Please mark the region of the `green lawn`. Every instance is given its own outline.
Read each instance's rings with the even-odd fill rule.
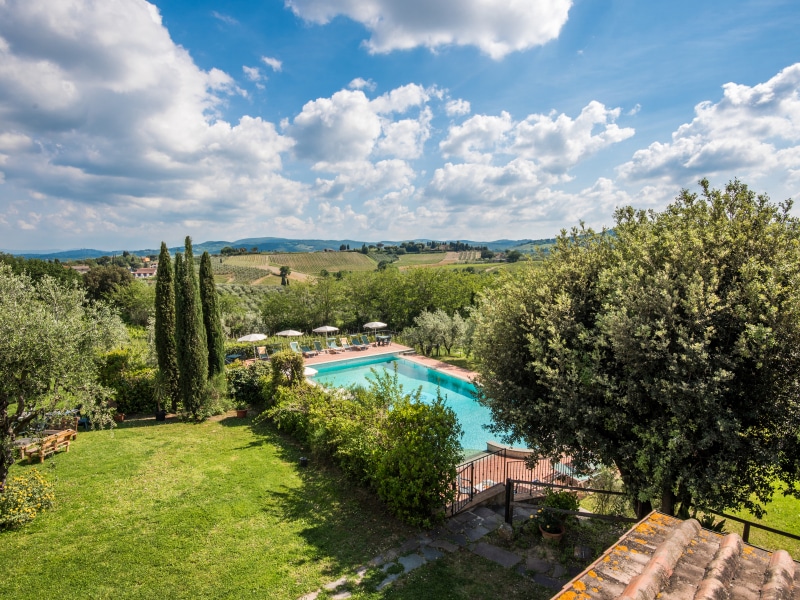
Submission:
[[[777,488],[771,503],[766,506],[767,513],[761,521],[745,511],[730,513],[745,519],[796,535],[800,535],[800,499],[782,495],[781,488]],[[800,541],[792,539],[751,527],[749,542],[754,545],[770,550],[784,549],[788,551],[795,560],[800,560]],[[741,535],[743,531],[743,524],[729,520],[725,524],[725,532],[735,532]]]
[[[358,565],[420,533],[393,520],[373,497],[315,459],[306,470],[297,465],[303,449],[268,429],[252,430],[249,420],[230,417],[200,424],[177,422],[131,421],[112,431],[80,432],[70,451],[50,458],[42,465],[15,464],[12,476],[38,466],[56,486],[56,506],[20,530],[0,532],[0,598],[249,598],[294,599],[344,575],[352,575]],[[423,567],[380,593],[369,586],[356,591],[358,598],[491,598],[498,589],[505,598],[521,598],[537,587],[511,572],[463,551]],[[373,582],[381,576],[373,572],[368,579]]]

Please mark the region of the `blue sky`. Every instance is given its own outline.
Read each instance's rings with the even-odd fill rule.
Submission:
[[[611,226],[616,206],[662,209],[684,186],[694,190],[704,175],[718,188],[736,176],[776,201],[800,196],[800,12],[796,0],[647,2],[584,0],[266,0],[262,1],[0,0],[0,249],[23,251],[91,247],[107,249],[154,247],[162,240],[177,246],[188,233],[197,241],[262,237],[398,240],[417,238],[490,240],[550,237],[582,220],[593,227]]]

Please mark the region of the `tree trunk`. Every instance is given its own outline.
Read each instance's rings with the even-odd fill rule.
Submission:
[[[640,520],[646,517],[652,510],[652,505],[650,501],[643,501],[635,500],[635,506],[636,518]]]
[[[674,516],[675,500],[674,494],[671,489],[663,490],[661,502],[661,506],[660,511],[671,516]]]

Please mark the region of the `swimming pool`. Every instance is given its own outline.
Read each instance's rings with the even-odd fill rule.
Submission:
[[[323,364],[313,366],[319,372],[312,379],[328,388],[348,387],[354,384],[367,386],[367,377],[371,377],[371,369],[383,369],[392,372],[396,365],[398,382],[403,385],[404,393],[410,393],[422,386],[421,400],[429,403],[435,400],[438,386],[446,405],[454,410],[464,432],[460,443],[466,454],[486,450],[486,442],[495,438],[483,426],[491,422],[491,415],[489,409],[479,404],[474,398],[475,388],[471,383],[450,376],[396,356],[383,356]]]

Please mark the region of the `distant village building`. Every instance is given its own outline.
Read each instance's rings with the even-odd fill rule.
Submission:
[[[89,272],[91,268],[87,265],[71,265],[68,267],[78,272],[83,275]]]
[[[156,276],[157,268],[141,268],[132,270],[132,274],[135,279],[143,279],[152,278]]]

